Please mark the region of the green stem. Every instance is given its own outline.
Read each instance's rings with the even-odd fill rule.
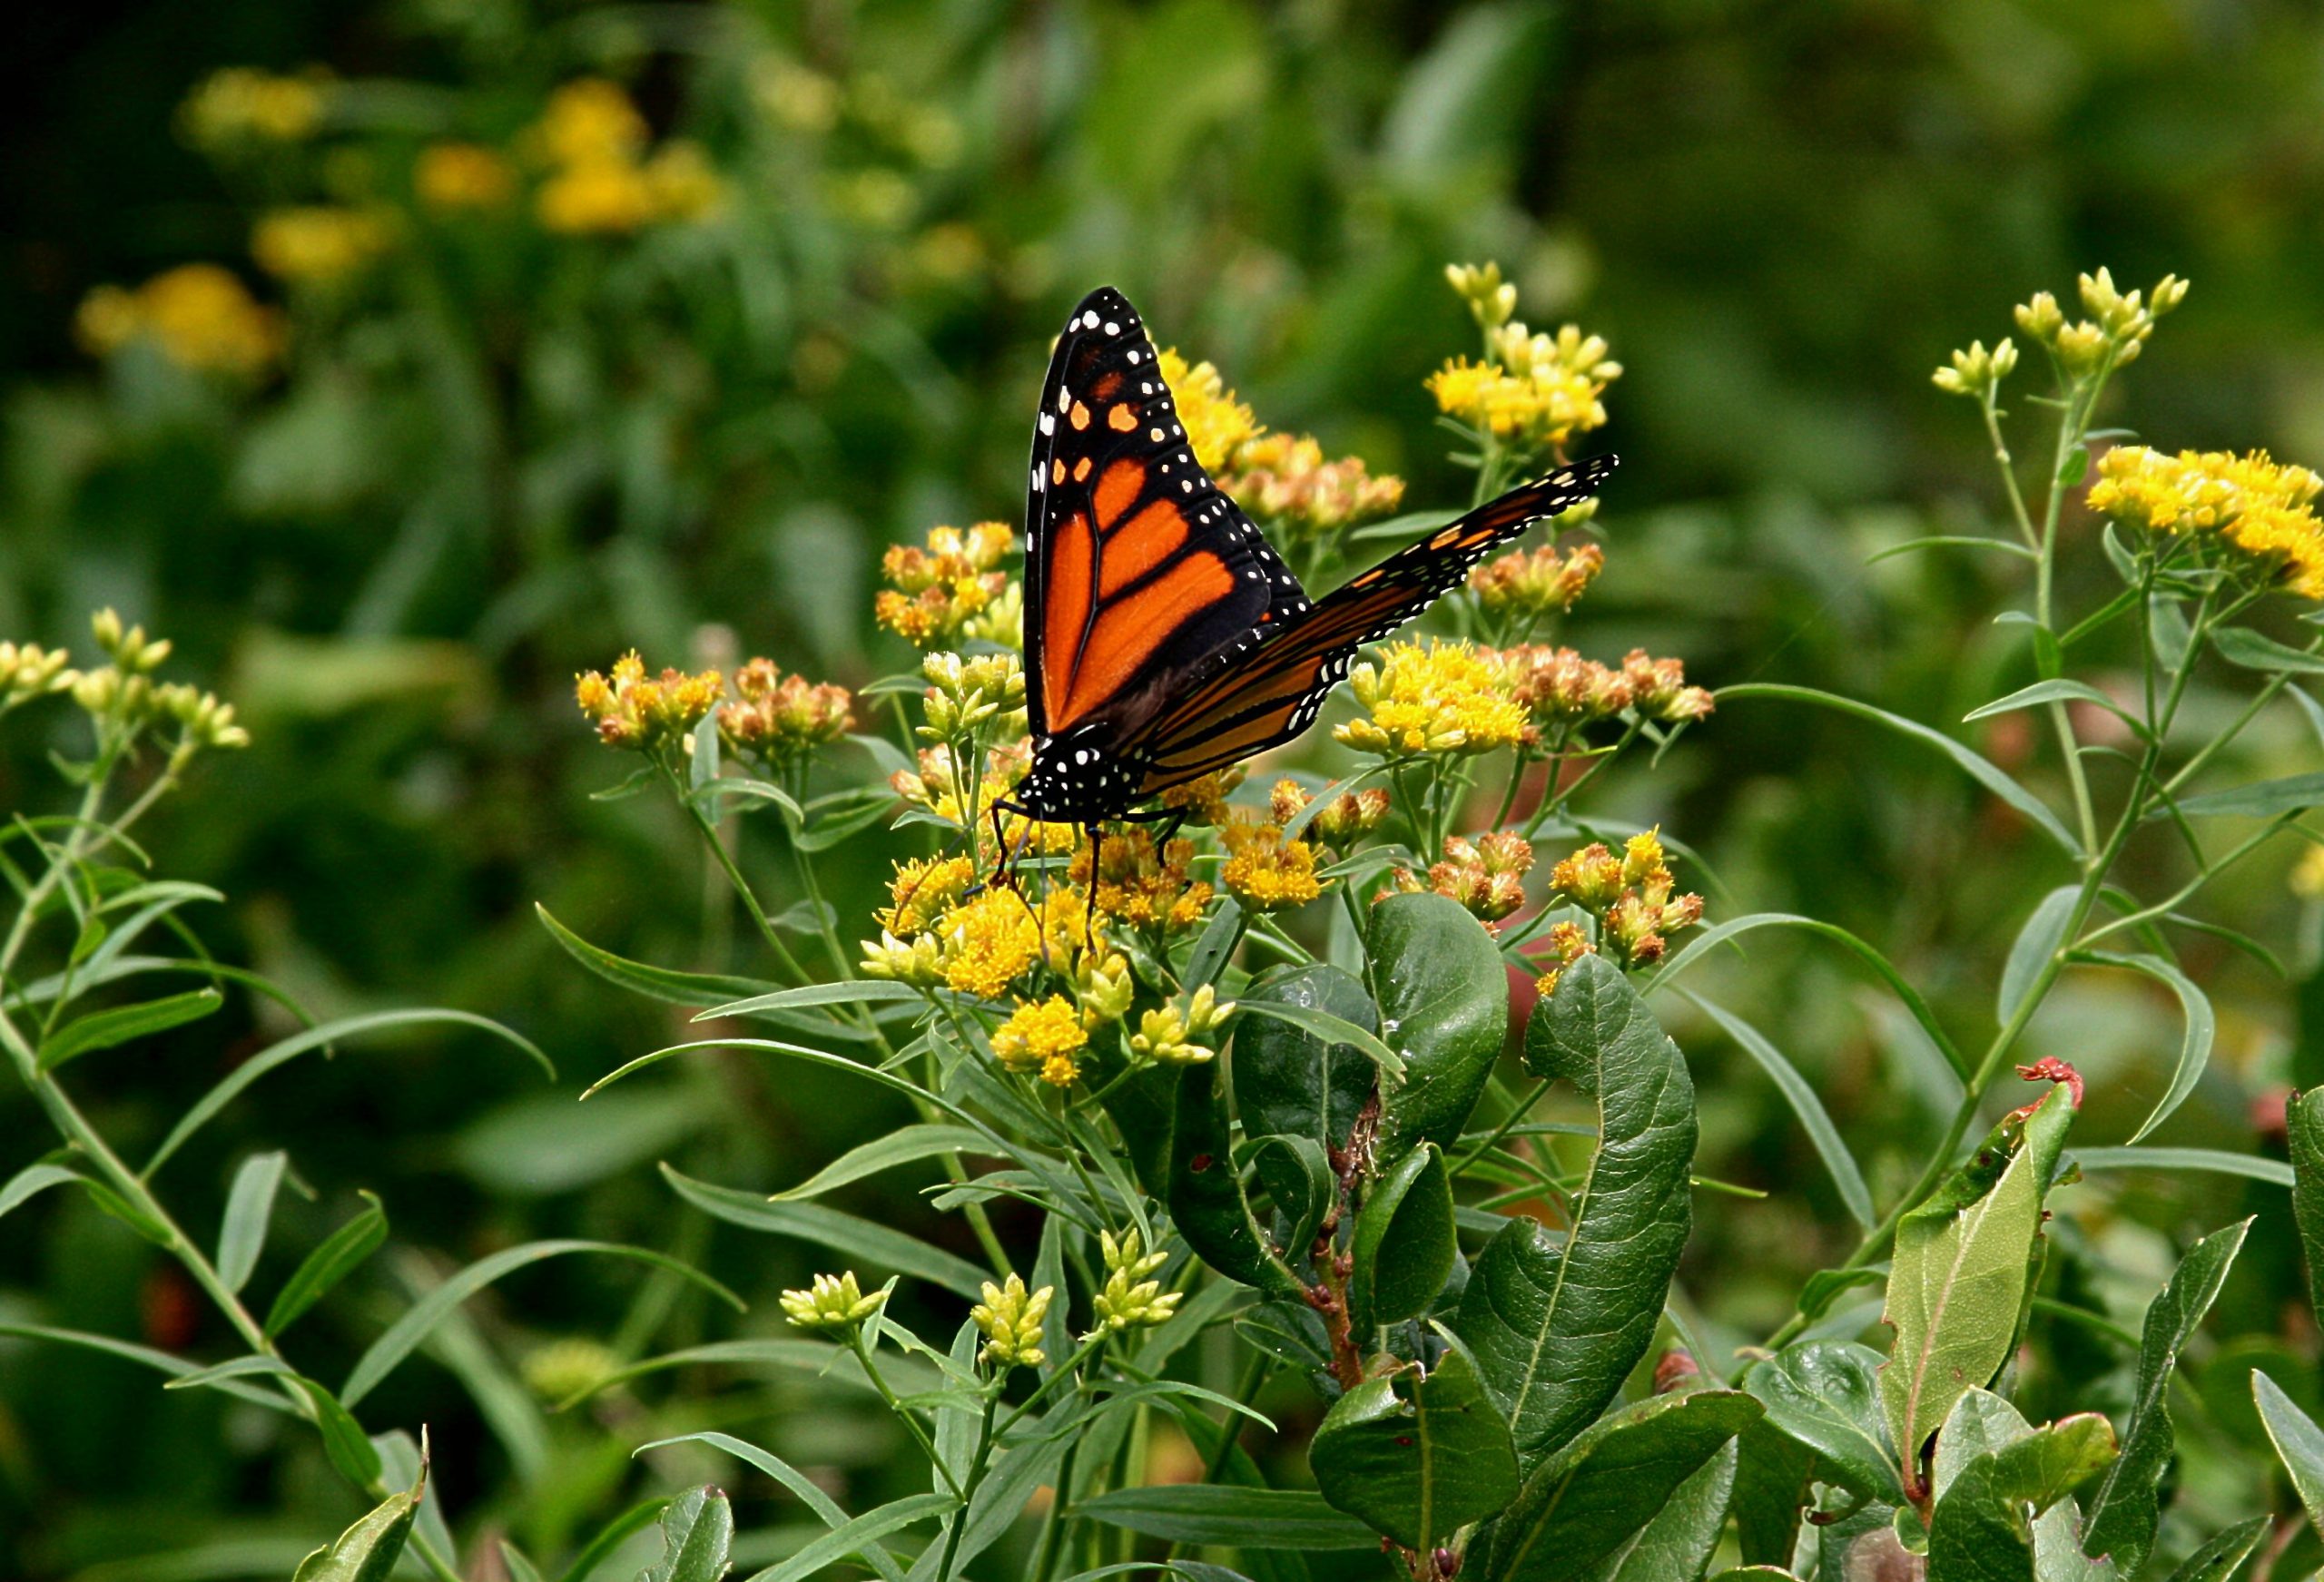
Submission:
[[[1541,1078],[1521,1099],[1485,1138],[1452,1164],[1447,1174],[1455,1179],[1495,1147],[1518,1125],[1551,1086],[1552,1079]]]
[[[967,1497],[920,1423],[895,1394],[877,1366],[874,1353],[865,1340],[864,1326],[859,1323],[851,1328],[850,1342],[863,1370],[885,1404],[914,1440],[954,1495],[965,1504]]]

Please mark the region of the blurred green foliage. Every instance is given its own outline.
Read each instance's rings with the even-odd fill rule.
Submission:
[[[204,932],[327,1014],[423,1000],[498,1017],[556,1056],[557,1087],[450,1036],[360,1048],[253,1096],[172,1167],[192,1223],[213,1223],[237,1159],[281,1145],[315,1200],[284,1199],[288,1245],[312,1245],[370,1189],[392,1210],[398,1249],[365,1279],[415,1289],[491,1249],[545,1235],[591,1235],[682,1252],[752,1297],[760,1325],[808,1263],[682,1211],[650,1164],[728,1180],[793,1179],[899,1115],[858,1089],[734,1060],[575,1108],[575,1085],[668,1037],[672,1023],[576,970],[533,920],[533,902],[626,956],[703,968],[727,965],[699,859],[667,810],[589,799],[615,777],[571,710],[570,676],[635,644],[659,664],[757,653],[848,683],[895,669],[903,651],[867,620],[879,548],[936,522],[1016,516],[1029,407],[1058,312],[1099,280],[1131,291],[1167,340],[1217,363],[1263,417],[1412,479],[1414,505],[1453,497],[1420,378],[1469,333],[1438,272],[1448,259],[1500,259],[1537,322],[1578,318],[1627,365],[1607,443],[1628,461],[1607,503],[1610,566],[1574,640],[1682,654],[1698,681],[1810,681],[1938,725],[2034,674],[2022,634],[1987,622],[2005,571],[1929,555],[1863,562],[1921,533],[1985,529],[1994,509],[1983,437],[1926,371],[2029,290],[2105,261],[2131,280],[2177,271],[2196,291],[2110,419],[2165,446],[2263,446],[2322,458],[2324,91],[2308,7],[2168,3],[1417,5],[1211,1],[582,6],[406,0],[361,9],[244,7],[223,32],[153,4],[72,24],[71,51],[22,57],[8,278],[0,633],[58,642],[106,602],[178,638],[182,667],[237,701],[255,739],[156,821],[151,842],[234,899]],[[1992,1026],[1986,986],[2023,918],[2062,875],[2029,832],[1924,754],[1844,719],[1751,701],[1723,710],[1651,773],[1624,770],[1607,804],[1683,836],[1713,878],[1712,910],[1805,910],[1876,939],[1963,1028]],[[791,1454],[876,1488],[900,1440],[797,1381],[737,1376],[554,1416],[539,1405],[615,1354],[713,1332],[709,1308],[628,1266],[565,1260],[514,1275],[378,1394],[384,1417],[434,1425],[437,1490],[471,1531],[508,1524],[538,1554],[608,1518],[632,1491],[631,1443],[791,1411]],[[206,1544],[281,1571],[356,1507],[308,1445],[212,1391],[166,1396],[121,1363],[0,1349],[0,1574],[104,1577],[107,1561]],[[2257,1361],[2313,1410],[2315,1334],[2285,1321],[2300,1270],[2280,1191],[2230,1177],[2125,1175],[2062,1275],[2129,1322],[2193,1231],[2260,1212],[2195,1372],[2224,1381],[2181,1434],[2190,1496],[2240,1509],[2225,1445],[2261,1443],[2241,1379]],[[1677,1028],[1703,1090],[1703,1173],[1778,1190],[1764,1202],[1706,1196],[1684,1280],[1721,1342],[1758,1340],[1854,1238],[1780,1097],[1707,1020]],[[1807,1070],[1886,1200],[1950,1103],[1903,1019],[1830,954],[1770,938],[1724,971],[1720,992]],[[2296,988],[2222,942],[2182,941],[2222,1017],[2214,1066],[2160,1141],[2274,1149],[2282,1086],[2324,1078],[2313,910],[2260,863],[2225,881],[2220,909],[2289,950]],[[0,1312],[220,1355],[229,1337],[136,1237],[77,1201],[0,1223]],[[535,129],[561,84],[623,83],[657,149],[696,147],[716,186],[705,212],[575,233],[535,211],[553,165]],[[2030,1036],[2090,1077],[2084,1135],[2126,1136],[2160,1089],[2178,1037],[2167,999],[2132,979],[2068,983]],[[246,376],[182,367],[155,332],[110,337],[82,303],[192,260],[223,263],[289,330]],[[269,1035],[247,1009],[116,1057],[91,1100],[108,1133],[151,1145],[186,1103]],[[210,134],[173,109],[218,66],[314,64],[317,122],[295,137]],[[251,263],[252,226],[290,205],[375,219],[372,256],[284,280]],[[515,182],[504,201],[448,211],[416,196],[415,170],[446,141],[498,150]],[[2238,750],[2252,778],[2313,763],[2298,719],[2270,714]],[[376,1330],[356,1283],[308,1321],[341,1371]],[[2013,769],[2035,751],[2023,717],[2001,716],[1967,737]],[[959,1236],[907,1195],[864,1186],[854,1210]],[[852,923],[885,869],[867,860],[835,902]],[[31,759],[0,762],[0,800],[21,806]],[[34,1133],[31,1106],[8,1095],[6,1135]]]

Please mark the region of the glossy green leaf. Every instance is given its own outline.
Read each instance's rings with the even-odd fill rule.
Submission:
[[[1324,1010],[1292,1000],[1255,1000],[1246,1008],[1246,1014],[1262,1019],[1286,1024],[1325,1044],[1348,1046],[1372,1061],[1384,1087],[1393,1087],[1403,1080],[1404,1066],[1398,1052],[1358,1023],[1349,1021]]]
[[[1762,1417],[1738,1435],[1738,1462],[1730,1501],[1741,1557],[1748,1565],[1787,1564],[1796,1550],[1798,1530],[1821,1464],[1816,1452]]]
[[[1249,1162],[1253,1173],[1283,1220],[1280,1246],[1285,1261],[1295,1269],[1301,1267],[1324,1220],[1336,1202],[1338,1182],[1323,1145],[1312,1136],[1277,1134],[1259,1137],[1251,1148]],[[1449,1223],[1450,1200],[1446,1204]]]
[[[1231,1056],[1234,1099],[1246,1134],[1305,1135],[1328,1147],[1344,1146],[1357,1115],[1375,1086],[1375,1062],[1353,1046],[1332,1043],[1302,1027],[1274,1017],[1249,1015],[1236,1022]],[[1361,982],[1352,974],[1324,963],[1275,968],[1260,975],[1238,998],[1246,1008],[1256,1002],[1299,1005],[1326,1013],[1376,1036],[1379,1014]]]
[[[2080,845],[2069,830],[2044,804],[1997,766],[1963,744],[1928,727],[1867,703],[1812,688],[1780,683],[1748,683],[1719,688],[1716,695],[1722,702],[1747,697],[1768,697],[1811,703],[1875,722],[1906,737],[1939,750],[1969,776],[2041,830],[2066,853],[2079,860]]]
[[[867,1263],[933,1282],[975,1301],[990,1272],[893,1228],[817,1204],[771,1200],[760,1194],[695,1181],[665,1164],[660,1168],[665,1178],[683,1199],[715,1217],[749,1229],[793,1237],[856,1256]]]
[[[2251,1374],[2251,1390],[2260,1420],[2309,1518],[2319,1530],[2324,1530],[2324,1431],[2266,1373],[2254,1369]]]
[[[2135,970],[2166,986],[2180,1001],[2182,1016],[2182,1044],[2167,1089],[2128,1142],[2134,1146],[2173,1114],[2199,1081],[2208,1065],[2215,1038],[2216,1017],[2207,995],[2171,962],[2154,954],[2077,953],[2075,959],[2102,962]]]
[[[2220,1533],[2194,1550],[2171,1575],[2168,1582],[2227,1582],[2271,1529],[2271,1519],[2265,1516],[2254,1517]]]
[[[1329,1502],[1407,1548],[1428,1549],[1444,1542],[1460,1528],[1498,1514],[1518,1491],[1518,1465],[1508,1426],[1485,1391],[1470,1359],[1457,1346],[1448,1350],[1432,1371],[1409,1363],[1384,1376],[1372,1378],[1339,1397],[1315,1434],[1309,1459],[1318,1489]]]
[[[2021,928],[2005,961],[1997,993],[1995,1010],[1996,1025],[2005,1027],[2013,1021],[2037,978],[2057,951],[2066,944],[2066,934],[2081,894],[2078,885],[2054,889],[2043,899]]]
[[[661,1557],[639,1575],[638,1582],[720,1582],[730,1568],[734,1526],[731,1507],[724,1493],[713,1486],[693,1487],[672,1499],[660,1517],[664,1547]]]
[[[215,1269],[226,1291],[239,1293],[252,1273],[267,1236],[273,1203],[287,1164],[287,1154],[280,1150],[251,1156],[237,1169],[222,1218]]]
[[[2316,1088],[2293,1096],[2287,1106],[2287,1131],[2293,1178],[2292,1205],[2305,1255],[2312,1312],[2324,1316],[2324,1088]]]
[[[723,1284],[678,1260],[652,1250],[598,1241],[557,1239],[537,1241],[501,1250],[463,1268],[419,1300],[358,1359],[339,1395],[350,1409],[419,1346],[447,1313],[506,1274],[550,1257],[578,1253],[602,1254],[640,1262],[680,1276],[740,1311],[745,1304]]]
[[[84,1054],[112,1048],[132,1040],[166,1031],[213,1013],[223,1002],[218,989],[205,988],[135,1004],[99,1011],[70,1020],[40,1043],[37,1056],[38,1068],[44,1074]]]
[[[1767,1422],[1822,1457],[1825,1479],[1842,1483],[1855,1493],[1892,1505],[1903,1505],[1905,1497],[1897,1459],[1885,1430],[1876,1377],[1885,1359],[1870,1348],[1851,1342],[1813,1341],[1794,1345],[1752,1368],[1745,1380],[1746,1388],[1764,1405]]]
[[[1896,1332],[1890,1357],[1878,1376],[1882,1402],[1910,1493],[1917,1489],[1920,1449],[1967,1390],[1985,1384],[2004,1360],[2014,1337],[2027,1286],[2029,1258],[2041,1220],[2043,1194],[2073,1114],[2067,1087],[2059,1083],[2023,1121],[2009,1119],[1920,1207],[1905,1215],[1897,1228],[1885,1318]]]
[[[1570,1240],[1552,1236],[1531,1219],[1512,1219],[1478,1255],[1453,1325],[1474,1353],[1488,1387],[1508,1415],[1521,1458],[1529,1464],[1568,1440],[1608,1405],[1652,1340],[1690,1223],[1689,1175],[1698,1135],[1692,1086],[1683,1058],[1619,969],[1600,957],[1588,955],[1563,971],[1553,995],[1537,1005],[1526,1036],[1526,1064],[1534,1074],[1570,1078],[1598,1105],[1600,1138],[1583,1181],[1571,1194],[1575,1227]]]
[[[1772,1080],[1807,1134],[1821,1158],[1844,1206],[1859,1225],[1869,1231],[1876,1217],[1869,1189],[1855,1159],[1813,1086],[1782,1053],[1758,1030],[1718,1005],[1689,994],[1688,999],[1704,1011],[1751,1057]]]
[[[1386,1041],[1399,1053],[1404,1068],[1402,1083],[1383,1093],[1383,1113],[1374,1157],[1384,1166],[1424,1140],[1445,1145],[1458,1137],[1485,1086],[1508,1035],[1509,997],[1508,974],[1492,938],[1456,901],[1433,893],[1393,895],[1372,908],[1369,923],[1370,985]]]
[[[1084,1518],[1179,1543],[1226,1546],[1248,1549],[1317,1550],[1378,1549],[1379,1538],[1369,1527],[1331,1507],[1319,1493],[1193,1483],[1119,1489],[1084,1502],[1077,1508]]]
[[[1271,1246],[1252,1209],[1236,1168],[1231,1138],[1215,1086],[1216,1061],[1185,1066],[1178,1075],[1167,1199],[1175,1227],[1199,1258],[1222,1275],[1281,1294],[1297,1294],[1305,1285]]]
[[[1761,1414],[1758,1401],[1739,1391],[1707,1390],[1650,1398],[1599,1420],[1541,1464],[1527,1479],[1514,1501],[1495,1524],[1482,1574],[1487,1582],[1571,1582],[1590,1576],[1660,1512],[1679,1489]]]
[[[1929,1531],[1929,1575],[1953,1582],[2038,1582],[2033,1522],[2079,1484],[2103,1468],[2115,1453],[2112,1426],[2099,1413],[2083,1413],[2035,1430],[2012,1443],[1977,1454],[1950,1478],[1935,1506]]]
[[[1377,1324],[1399,1322],[1425,1312],[1450,1279],[1457,1253],[1452,1190],[1440,1149],[1425,1143],[1404,1156],[1372,1184],[1357,1216],[1351,1248],[1352,1263],[1347,1295],[1352,1327],[1360,1336]]]
[[[344,1223],[308,1254],[281,1289],[268,1312],[263,1331],[270,1338],[278,1335],[382,1245],[389,1231],[383,1205],[372,1193],[361,1192],[369,1207]]]
[[[2135,1390],[2122,1433],[2120,1455],[2090,1500],[2083,1548],[2090,1555],[2110,1555],[2123,1576],[2135,1573],[2152,1551],[2160,1520],[2159,1489],[2175,1444],[2167,1393],[2181,1351],[2215,1300],[2251,1224],[2248,1218],[2201,1240],[2190,1250],[2148,1309],[2143,1322]]]
[[[428,1468],[423,1459],[419,1480],[411,1489],[392,1495],[347,1529],[333,1543],[309,1555],[299,1566],[292,1582],[387,1582],[404,1550],[424,1497]]]
[[[1673,1491],[1664,1506],[1592,1582],[1688,1582],[1700,1577],[1714,1555],[1726,1523],[1738,1474],[1742,1437],[1738,1434]]]
[[[2175,804],[2177,813],[2188,817],[2230,817],[2268,818],[2324,805],[2324,772],[2308,772],[2178,800]],[[2150,820],[2170,816],[2172,809],[2161,805],[2145,815]]]

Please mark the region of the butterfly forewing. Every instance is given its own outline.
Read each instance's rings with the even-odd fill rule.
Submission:
[[[1078,305],[1053,354],[1037,421],[1028,500],[1026,649],[1030,713],[1038,738],[1102,720],[1128,733],[1170,701],[1195,669],[1256,643],[1260,634],[1308,607],[1298,584],[1245,514],[1219,491],[1196,458],[1142,321],[1119,292],[1102,287]]]

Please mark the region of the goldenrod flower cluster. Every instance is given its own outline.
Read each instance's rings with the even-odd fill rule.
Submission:
[[[967,856],[940,856],[899,862],[890,886],[891,906],[876,915],[883,929],[895,935],[907,937],[931,930],[975,882],[975,871]]]
[[[690,674],[670,667],[649,678],[641,658],[634,650],[615,663],[610,676],[594,670],[579,674],[576,683],[576,702],[595,724],[601,741],[615,747],[645,751],[684,742],[694,728],[721,703],[724,679],[715,669]]]
[[[1302,906],[1321,895],[1317,849],[1304,838],[1285,842],[1281,825],[1231,819],[1218,829],[1228,856],[1221,873],[1221,883],[1249,910],[1265,912]]]
[[[984,889],[945,914],[935,930],[943,957],[944,983],[958,992],[990,999],[1002,998],[1011,982],[1029,970],[1042,956],[1042,932],[1021,896],[998,885]]]
[[[2263,450],[2245,454],[2181,452],[2174,457],[2140,446],[2122,446],[2108,451],[2087,496],[2091,508],[2126,525],[2216,545],[2271,575],[2282,575],[2290,590],[2305,598],[2324,598],[2324,527],[2313,508],[2324,480],[2309,468],[2275,463]]]
[[[810,1289],[786,1290],[780,1294],[780,1304],[792,1325],[811,1330],[849,1330],[878,1312],[887,1299],[885,1290],[864,1294],[852,1270],[835,1275],[820,1272],[813,1277]]]
[[[1315,814],[1306,828],[1315,840],[1325,846],[1339,850],[1374,829],[1384,820],[1390,808],[1389,792],[1376,787],[1341,794]],[[1295,781],[1287,779],[1279,781],[1270,792],[1269,811],[1273,821],[1285,827],[1312,803],[1315,798]]]
[[[1000,716],[1022,715],[1026,702],[1026,678],[1021,662],[1015,653],[992,653],[967,659],[953,652],[929,653],[922,663],[922,675],[932,684],[924,695],[925,724],[919,729],[921,735],[946,742],[962,731],[980,727]],[[1021,717],[1014,722],[1021,729]]]
[[[1624,657],[1622,674],[1631,706],[1646,718],[1671,724],[1707,717],[1714,710],[1715,701],[1709,690],[1686,683],[1683,663],[1676,658],[1653,658],[1642,648],[1633,648]]]
[[[203,80],[181,105],[178,113],[182,132],[196,146],[214,152],[247,143],[302,141],[319,129],[324,114],[330,75],[318,67],[297,75],[279,75],[246,66],[221,69]]]
[[[832,683],[812,683],[797,674],[783,675],[770,660],[756,656],[734,671],[730,681],[736,698],[718,709],[720,734],[732,746],[779,764],[793,763],[846,734],[853,727],[852,699],[847,689]]]
[[[1540,974],[1535,982],[1536,993],[1544,997],[1553,994],[1564,968],[1584,955],[1596,954],[1597,947],[1585,929],[1571,921],[1564,921],[1552,926],[1544,939],[1548,953],[1557,964]]]
[[[1010,580],[996,567],[1013,545],[1013,535],[1004,524],[982,522],[965,531],[940,526],[929,530],[926,546],[892,545],[882,557],[882,574],[892,585],[876,595],[874,613],[878,623],[921,647],[962,637],[985,640],[1013,648],[1022,648],[1021,596]]]
[[[1334,738],[1359,750],[1394,759],[1430,754],[1474,754],[1514,745],[1524,738],[1528,718],[1511,693],[1499,656],[1468,643],[1407,640],[1388,644],[1379,662],[1357,664],[1351,676],[1351,687],[1366,717],[1334,727]]]
[[[1512,317],[1516,305],[1515,289],[1500,280],[1497,267],[1455,266],[1448,266],[1448,279],[1485,330],[1486,359],[1473,362],[1464,357],[1451,359],[1425,383],[1442,411],[1478,432],[1530,450],[1565,445],[1574,435],[1600,427],[1608,419],[1601,395],[1623,369],[1608,357],[1608,342],[1569,323],[1551,335],[1534,332]]]
[[[189,370],[251,377],[270,368],[282,354],[286,335],[281,312],[256,301],[235,274],[216,264],[194,263],[172,268],[133,290],[108,284],[93,290],[76,310],[75,331],[82,347],[96,355],[108,355],[139,339],[150,340],[172,363]]]
[[[63,649],[46,649],[38,644],[0,640],[0,710],[10,708],[34,698],[69,689],[78,678],[68,667],[70,654]]]
[[[111,663],[85,672],[70,668],[65,652],[0,641],[0,712],[40,695],[68,692],[77,705],[98,721],[101,732],[117,741],[164,721],[178,726],[178,753],[201,748],[238,749],[250,745],[249,732],[235,722],[235,709],[211,693],[183,683],[156,683],[152,675],[173,651],[170,640],[148,638],[141,624],[124,626],[115,611],[106,606],[92,615],[92,634]]]
[[[1158,847],[1150,830],[1133,827],[1103,840],[1096,878],[1096,904],[1101,912],[1125,925],[1170,935],[1196,928],[1215,891],[1210,883],[1189,877],[1195,845],[1188,839],[1174,838]],[[1086,888],[1091,881],[1091,850],[1086,841],[1078,847],[1068,873],[1074,884]]]
[[[1184,1293],[1162,1292],[1159,1282],[1149,1278],[1168,1261],[1164,1252],[1145,1253],[1140,1233],[1132,1227],[1118,1241],[1109,1232],[1100,1232],[1100,1249],[1108,1274],[1105,1286],[1092,1300],[1097,1322],[1090,1334],[1118,1332],[1134,1326],[1157,1326],[1167,1321],[1174,1313]]]
[[[1241,447],[1264,432],[1250,408],[1237,399],[1215,366],[1206,361],[1190,364],[1174,349],[1165,348],[1157,352],[1157,364],[1174,398],[1178,417],[1198,463],[1215,477],[1224,473]]]
[[[1240,763],[1209,773],[1162,792],[1158,800],[1167,808],[1185,811],[1187,824],[1201,827],[1214,827],[1223,824],[1228,817],[1227,797],[1247,779],[1247,769]]]
[[[1938,389],[1982,399],[2015,368],[2018,354],[2013,340],[2004,338],[1989,353],[1981,340],[1972,342],[1968,348],[1953,351],[1949,365],[1937,368],[1931,377]]]
[[[510,201],[516,187],[516,172],[510,161],[496,148],[472,142],[445,142],[428,145],[418,156],[413,172],[414,192],[423,206],[445,213],[497,209]]]
[[[325,284],[355,272],[391,249],[396,236],[391,218],[382,211],[334,204],[311,204],[276,209],[259,217],[251,239],[251,256],[262,270],[281,280],[301,284]]]
[[[1353,456],[1327,461],[1318,442],[1307,436],[1268,434],[1249,438],[1235,448],[1216,483],[1251,515],[1295,537],[1331,533],[1392,515],[1402,503],[1405,485],[1394,476],[1373,477],[1361,458]]]
[[[553,93],[541,118],[527,131],[527,141],[551,169],[534,199],[537,217],[545,229],[568,234],[626,234],[662,221],[700,219],[715,211],[724,202],[724,184],[696,144],[672,139],[648,154],[649,128],[626,93],[618,84],[597,77],[568,82]]]
[[[844,97],[840,84],[828,76],[786,57],[770,54],[754,64],[752,74],[753,92],[761,109],[779,124],[791,131],[818,135],[830,133],[837,126]]]
[[[1054,1287],[1045,1286],[1029,1293],[1022,1278],[1011,1272],[1001,1286],[986,1281],[981,1286],[982,1302],[971,1309],[970,1317],[987,1339],[980,1353],[981,1361],[1005,1369],[1017,1366],[1038,1367],[1047,1360],[1041,1346],[1041,1328],[1055,1294]]]
[[[1215,1058],[1216,1049],[1200,1041],[1222,1025],[1236,1008],[1236,1001],[1218,1002],[1213,988],[1206,984],[1196,989],[1183,1010],[1174,1001],[1143,1014],[1137,1032],[1130,1039],[1131,1055],[1139,1061],[1175,1066],[1201,1064]]]
[[[2136,290],[2124,293],[2116,288],[2107,269],[2078,277],[2078,292],[2086,319],[2068,323],[2053,295],[2041,291],[2014,310],[2017,326],[2050,351],[2063,376],[2077,380],[2134,360],[2152,334],[2155,321],[2181,304],[2186,294],[2189,283],[2168,274],[2146,295]]]
[[[1503,651],[1512,694],[1529,720],[1524,745],[1534,748],[1546,738],[1561,740],[1574,729],[1618,715],[1631,705],[1631,691],[1624,673],[1586,658],[1571,648],[1526,644]]]
[[[1592,843],[1557,863],[1551,876],[1551,889],[1599,920],[1598,945],[1626,968],[1649,965],[1663,958],[1668,936],[1699,922],[1705,903],[1698,894],[1674,895],[1675,879],[1668,866],[1657,830],[1649,830],[1630,839],[1622,857],[1616,859],[1604,845]]]
[[[1081,1051],[1088,1046],[1088,1033],[1081,1012],[1063,995],[1052,995],[1038,1002],[1021,1003],[990,1037],[993,1056],[1010,1072],[1039,1076],[1041,1081],[1057,1087],[1068,1087],[1079,1077]]]
[[[1595,544],[1585,543],[1567,553],[1547,545],[1529,552],[1516,551],[1478,566],[1471,573],[1469,583],[1485,614],[1502,620],[1530,623],[1570,610],[1604,569],[1605,553]],[[1590,500],[1564,514],[1562,520],[1571,520],[1585,511],[1594,514],[1595,500]]]
[[[1428,869],[1429,889],[1453,899],[1488,926],[1510,917],[1524,901],[1523,877],[1534,864],[1535,855],[1531,843],[1512,830],[1494,830],[1472,840],[1456,835],[1444,839],[1443,859]]]

